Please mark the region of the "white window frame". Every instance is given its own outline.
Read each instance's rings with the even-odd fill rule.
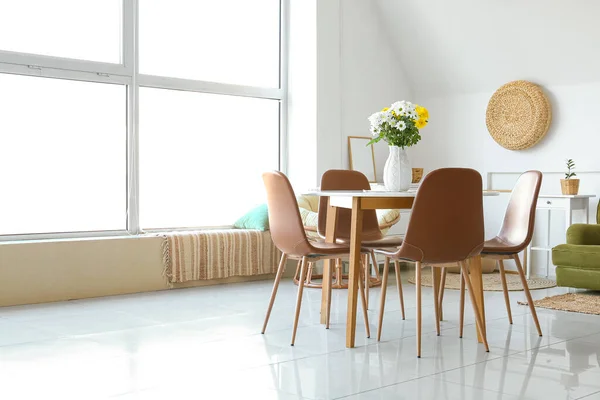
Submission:
[[[287,168],[287,125],[289,0],[280,0],[280,88],[265,88],[177,78],[140,74],[138,66],[139,54],[139,37],[138,20],[139,0],[123,0],[121,51],[121,64],[115,64],[0,50],[0,73],[23,75],[91,82],[126,85],[127,95],[127,224],[125,230],[107,231],[70,232],[35,234],[0,235],[0,242],[27,240],[50,240],[142,235],[139,223],[139,175],[138,148],[139,106],[138,99],[140,87],[156,88],[277,100],[280,104],[279,157],[279,169],[285,172]]]

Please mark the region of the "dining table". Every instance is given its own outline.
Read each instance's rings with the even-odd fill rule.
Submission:
[[[337,212],[339,208],[351,209],[351,227],[348,284],[348,299],[346,329],[346,348],[353,348],[355,344],[359,270],[361,263],[361,241],[363,214],[364,210],[391,209],[411,209],[416,196],[416,191],[355,190],[321,190],[317,189],[302,193],[307,195],[328,197],[328,202],[326,218],[326,230],[325,241],[333,244],[336,240]],[[485,314],[482,271],[481,256],[476,256],[469,261],[469,269],[477,306],[481,313],[483,322],[482,331],[485,332]],[[322,285],[322,293],[320,321],[323,325],[326,321],[326,310],[330,300],[332,282],[324,279]],[[330,276],[329,272],[333,266],[331,260],[324,260],[323,276]],[[483,191],[482,196],[498,196],[500,192],[490,191]],[[478,332],[478,339],[481,344],[482,339]]]

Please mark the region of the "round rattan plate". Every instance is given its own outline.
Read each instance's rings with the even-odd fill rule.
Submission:
[[[502,291],[502,285],[499,273],[492,273],[490,274],[483,274],[483,281],[484,291]],[[549,288],[556,286],[556,282],[550,279],[533,277],[526,280],[530,290]],[[519,275],[513,274],[506,274],[508,291],[519,291],[523,290]],[[449,289],[460,290],[460,274],[447,273],[445,288]],[[432,281],[431,274],[423,272],[421,285],[432,287]],[[408,282],[414,284],[414,277],[409,277]]]
[[[498,89],[492,96],[488,104],[486,115],[486,123],[488,131],[494,140],[503,147],[512,150],[521,150],[529,148],[538,143],[546,134],[549,128],[551,120],[551,107],[548,99],[541,88],[537,85],[527,81],[520,80],[507,83]]]

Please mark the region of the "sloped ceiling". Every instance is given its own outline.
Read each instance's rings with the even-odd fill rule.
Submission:
[[[526,79],[542,85],[569,85],[590,82],[600,82],[600,0],[370,0],[377,9],[382,26],[395,47],[415,95],[438,95],[492,91],[508,81],[519,79]]]

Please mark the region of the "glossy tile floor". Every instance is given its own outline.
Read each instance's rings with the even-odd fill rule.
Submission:
[[[346,291],[334,290],[332,324],[330,331],[319,325],[320,289],[306,289],[296,345],[289,346],[296,288],[290,281],[282,283],[267,333],[259,334],[272,282],[260,282],[167,291],[61,303],[0,309],[0,399],[116,399],[120,400],[189,399],[524,399],[600,399],[600,316],[538,310],[544,336],[538,338],[527,308],[516,303],[524,298],[523,292],[510,292],[515,325],[508,325],[502,292],[485,292],[490,354],[477,344],[472,310],[467,303],[465,337],[458,339],[458,292],[447,290],[445,298],[445,319],[441,337],[435,336],[431,289],[424,289],[423,356],[419,361],[415,354],[415,292],[413,284],[404,283],[408,319],[401,321],[396,287],[389,287],[382,340],[379,344],[374,338],[380,289],[371,289],[370,320],[373,338],[366,339],[362,319],[357,329],[357,349],[345,349]],[[564,293],[565,289],[533,291],[535,298]]]

